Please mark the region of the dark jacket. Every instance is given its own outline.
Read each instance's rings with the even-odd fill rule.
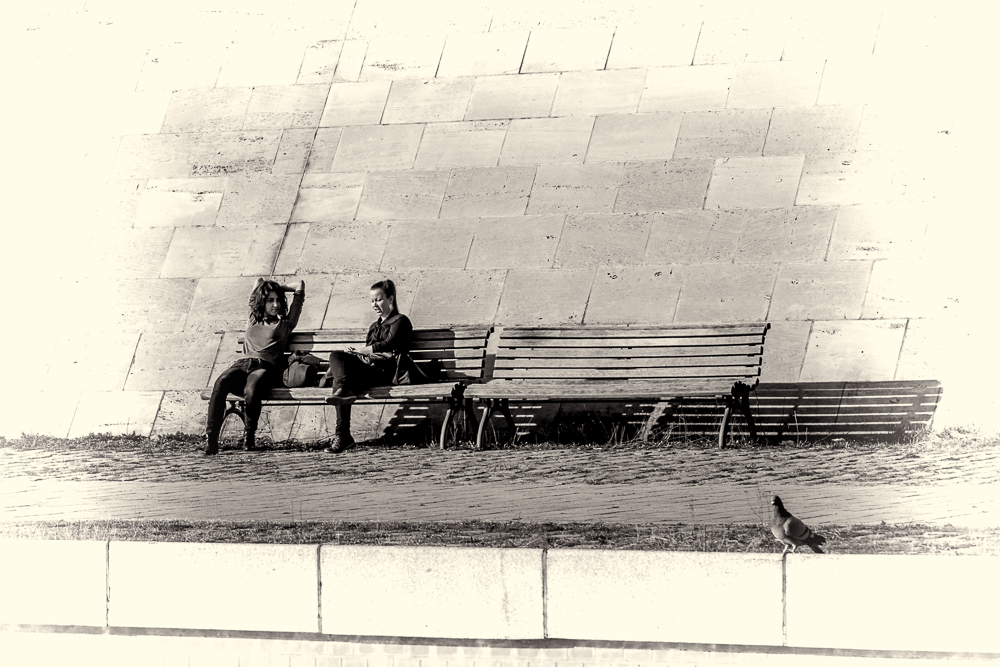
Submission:
[[[396,370],[397,356],[401,353],[406,353],[410,351],[413,327],[409,319],[397,311],[387,318],[378,320],[371,325],[366,338],[366,344],[372,348],[373,353],[370,358],[370,363],[381,370],[392,373]]]

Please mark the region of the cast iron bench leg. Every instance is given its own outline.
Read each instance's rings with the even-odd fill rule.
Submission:
[[[449,403],[441,428],[439,443],[439,447],[442,451],[445,449],[447,433],[449,425],[453,417],[454,409],[454,398]]]
[[[244,425],[246,424],[245,407],[245,402],[242,400],[227,400],[229,407],[225,412],[223,416],[223,422],[228,415],[233,414],[237,415],[240,418]]]
[[[482,450],[482,444],[485,427],[496,408],[496,405],[494,399],[486,399],[482,415],[479,421],[476,439],[476,450]]]

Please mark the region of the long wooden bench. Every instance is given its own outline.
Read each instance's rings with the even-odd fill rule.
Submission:
[[[465,398],[484,404],[477,431],[476,448],[482,448],[485,429],[494,413],[503,414],[513,439],[515,424],[509,406],[509,401],[552,402],[611,402],[645,400],[674,403],[696,397],[713,398],[725,404],[718,435],[720,448],[724,443],[732,410],[739,410],[744,416],[754,438],[756,434],[748,396],[758,384],[765,336],[770,323],[725,325],[674,326],[653,328],[607,327],[507,328],[493,332],[496,354],[490,381],[466,388]]]
[[[443,449],[457,411],[464,410],[470,424],[476,421],[471,402],[464,398],[465,386],[483,381],[486,347],[490,329],[482,327],[456,327],[414,330],[411,356],[416,364],[425,364],[434,359],[439,361],[442,369],[440,381],[430,384],[376,386],[359,395],[357,403],[405,403],[448,404],[440,432],[439,443]],[[357,330],[294,331],[288,342],[288,351],[304,350],[326,361],[331,351],[347,346],[364,347],[366,332]],[[293,388],[279,387],[271,390],[261,403],[265,405],[325,405],[332,389],[313,387]],[[227,399],[229,406],[226,414],[235,414],[245,421],[243,396],[231,395]],[[202,392],[201,397],[206,400],[210,398],[211,390]],[[242,354],[242,337],[238,342],[238,353]]]

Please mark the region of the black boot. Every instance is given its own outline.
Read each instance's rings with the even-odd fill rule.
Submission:
[[[253,451],[257,449],[255,435],[255,431],[246,428],[244,438],[243,449],[247,451]]]
[[[327,453],[338,454],[348,450],[355,445],[355,441],[349,432],[341,434],[339,433],[334,435],[330,442],[328,447],[322,450]]]
[[[204,455],[207,456],[216,455],[218,452],[218,436],[208,433],[203,436],[204,445],[202,450]]]

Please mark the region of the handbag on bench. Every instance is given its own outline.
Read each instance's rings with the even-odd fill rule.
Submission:
[[[319,386],[319,367],[322,362],[320,358],[297,349],[289,357],[287,366],[283,374],[283,385],[288,388],[311,387]]]

